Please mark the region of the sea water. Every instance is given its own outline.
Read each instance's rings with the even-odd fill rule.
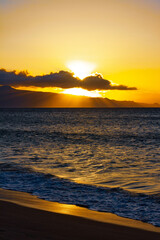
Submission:
[[[110,212],[125,217],[139,220],[150,223],[156,226],[160,226],[160,109],[0,109],[0,187],[2,188],[28,192],[41,198],[52,201],[83,206],[93,210]]]

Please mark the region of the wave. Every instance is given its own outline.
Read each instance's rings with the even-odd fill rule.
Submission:
[[[115,188],[103,187],[86,184],[82,184],[71,181],[64,178],[60,178],[54,175],[37,172],[32,169],[22,167],[17,164],[5,163],[0,163],[0,187],[2,188],[14,190],[27,192],[46,200],[57,202],[76,205],[86,207],[93,210],[106,212],[110,212],[116,214],[120,216],[139,220],[150,223],[156,226],[160,226],[160,222],[159,218],[160,212],[159,205],[160,201],[160,197],[159,193],[150,195],[139,193],[135,193],[119,188]]]

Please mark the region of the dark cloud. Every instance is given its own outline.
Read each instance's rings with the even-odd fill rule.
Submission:
[[[134,87],[128,87],[124,85],[112,85],[110,81],[108,80],[103,79],[101,75],[99,73],[98,75],[86,77],[82,82],[81,85],[82,87],[88,90],[96,90],[94,89],[101,90],[136,90],[136,88]]]
[[[24,71],[17,74],[16,73],[15,71],[8,72],[4,69],[0,69],[0,85],[21,86],[25,86],[30,87],[28,86],[41,87],[58,87],[66,89],[67,88],[80,87],[89,90],[136,90],[136,88],[134,87],[128,87],[124,85],[112,85],[110,81],[108,80],[103,79],[101,75],[99,74],[98,74],[94,76],[89,76],[81,80],[79,78],[72,76],[75,74],[65,71],[61,71],[57,73],[51,73],[46,75],[33,77],[34,76],[29,76],[27,72]]]

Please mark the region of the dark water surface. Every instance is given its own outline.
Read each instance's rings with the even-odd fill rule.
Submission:
[[[160,227],[160,114],[160,109],[0,109],[0,187],[10,189],[28,192],[48,200],[72,204],[82,205],[94,210],[111,212],[121,216],[137,219],[151,223]]]

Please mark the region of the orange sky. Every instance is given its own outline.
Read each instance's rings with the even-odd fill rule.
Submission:
[[[68,63],[75,60],[84,61],[95,65],[93,72],[102,73],[103,77],[112,81],[112,82],[138,88],[138,90],[132,91],[124,91],[116,90],[106,91],[102,93],[103,97],[107,97],[118,100],[131,100],[151,103],[160,102],[160,17],[160,2],[157,0],[125,0],[121,1],[117,0],[53,0],[13,0],[0,0],[0,25],[1,31],[0,46],[1,50],[0,63],[0,67],[10,70],[22,70],[26,69],[33,75],[45,74],[62,70],[70,71]]]

